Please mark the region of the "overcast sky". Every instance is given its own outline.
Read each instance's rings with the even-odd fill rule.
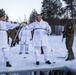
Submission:
[[[40,13],[41,11],[41,7],[42,3],[40,3],[44,0],[1,0],[0,3],[0,8],[3,8],[8,15],[10,20],[14,21],[18,21],[16,20],[19,19],[19,16],[23,22],[24,18],[24,16],[25,14],[27,19],[28,19],[31,12],[32,12],[35,8],[37,12]]]

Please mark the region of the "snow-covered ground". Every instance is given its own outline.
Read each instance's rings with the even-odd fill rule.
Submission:
[[[66,66],[72,69],[76,70],[76,59],[75,59],[71,61],[65,61],[66,58],[63,57],[67,57],[67,52],[65,44],[65,38],[63,42],[62,41],[62,36],[51,36],[53,35],[49,36],[49,44],[50,42],[49,46],[49,50],[48,48],[49,53],[49,57],[51,62],[55,61],[56,63],[56,65],[60,65],[61,67],[61,65]],[[33,46],[32,48],[32,44],[30,44],[29,50],[29,54],[24,54],[24,53],[21,55],[19,55],[20,46],[18,45],[17,45],[14,47],[10,48],[10,62],[12,65],[12,69],[16,69],[20,67],[21,69],[21,66],[23,70],[23,67],[27,67],[27,69],[33,68],[35,66],[36,69],[35,61],[36,63],[35,58],[35,52]],[[5,63],[2,52],[0,49],[0,70],[3,69],[1,70],[5,69]],[[42,55],[44,54],[40,55],[40,63],[39,67],[42,67],[42,64],[44,67],[48,67],[47,66],[44,61],[44,56]],[[76,35],[74,39],[73,49],[75,57],[76,57],[76,49],[75,51],[76,47]],[[62,57],[63,58],[58,58],[58,57]]]

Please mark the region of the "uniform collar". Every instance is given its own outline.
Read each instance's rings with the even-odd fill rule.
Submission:
[[[37,23],[41,23],[43,21],[42,18],[40,22],[39,22],[36,20]]]

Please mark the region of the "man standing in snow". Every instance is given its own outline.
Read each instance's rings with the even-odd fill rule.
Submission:
[[[9,61],[9,48],[8,43],[7,32],[5,32],[9,29],[12,29],[20,25],[18,24],[12,24],[3,20],[5,20],[5,11],[2,9],[0,9],[0,49],[2,49],[3,55],[6,62],[6,67],[11,67],[11,65]]]
[[[68,52],[68,56],[66,60],[66,61],[71,60],[75,59],[74,58],[74,54],[72,49],[74,37],[74,28],[72,23],[67,23],[64,28],[63,34],[63,38],[64,36],[66,40],[66,47]]]
[[[46,64],[51,64],[50,60],[49,62],[49,56],[48,58],[49,53],[48,48],[49,45],[48,40],[48,35],[46,35],[51,33],[51,28],[47,22],[43,21],[41,16],[42,15],[38,14],[36,16],[36,21],[30,24],[29,27],[30,29],[34,31],[33,37],[32,40],[33,38],[33,43],[35,51],[36,59],[36,65],[37,65],[41,64],[39,62],[39,56],[41,52],[41,46],[42,46],[44,53],[44,59]]]

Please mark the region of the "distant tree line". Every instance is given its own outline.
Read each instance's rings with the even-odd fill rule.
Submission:
[[[51,24],[52,30],[54,33],[55,31],[55,25],[63,25],[63,26],[68,22],[74,22],[72,23],[76,24],[76,4],[75,6],[76,2],[75,0],[62,0],[65,2],[66,6],[63,7],[63,2],[62,4],[61,0],[43,0],[41,9],[41,13],[43,20],[47,21],[49,24],[50,26]],[[29,23],[33,22],[34,20],[35,22],[35,16],[37,12],[35,9],[34,9],[31,14],[29,18]]]
[[[63,26],[68,22],[73,22],[75,26],[76,24],[76,0],[62,0],[64,1],[66,5],[63,7],[63,2],[62,4],[61,0],[44,0],[40,3],[42,3],[41,9],[41,13],[40,13],[42,16],[43,20],[47,21],[52,28],[52,31],[55,32],[55,26],[58,25],[63,25]],[[35,21],[35,17],[38,12],[37,12],[35,8],[31,13],[29,19],[29,23],[31,23]],[[8,15],[6,13],[6,21],[10,20],[9,19]]]
[[[60,21],[62,21],[63,19],[68,21],[69,19],[72,20],[72,17],[76,17],[76,5],[75,4],[76,4],[76,1],[75,0],[62,0],[65,1],[66,6],[63,7],[63,5],[62,4],[64,4],[61,2],[61,0],[43,0],[43,2],[42,2],[42,7],[41,7],[41,15],[42,15],[42,17],[44,20],[47,20],[48,22],[51,23],[50,21],[53,20],[53,21],[56,23],[55,21],[59,21],[59,23],[61,23]],[[29,22],[35,18],[33,18],[36,15],[37,11],[34,9],[32,12],[29,18]],[[64,23],[62,24],[63,25]],[[54,20],[56,20],[54,21]],[[53,23],[52,24],[53,24]]]

